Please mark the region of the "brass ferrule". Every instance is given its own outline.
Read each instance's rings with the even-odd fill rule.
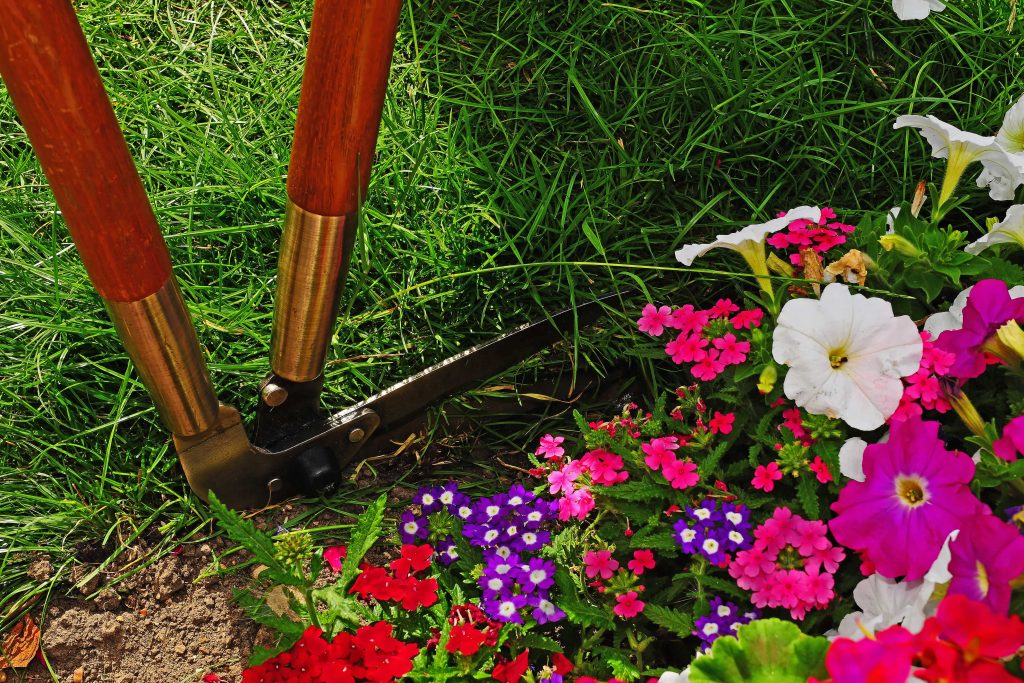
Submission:
[[[356,224],[354,215],[336,216],[323,216],[311,213],[289,201],[286,211],[277,281],[277,296],[274,307],[271,347],[271,364],[274,372],[284,378],[298,382],[310,381],[322,374],[330,341],[354,239]]]
[[[105,301],[106,307],[126,350],[149,393],[163,422],[174,435],[191,436],[207,431],[216,423],[219,407],[191,319],[173,274],[158,291],[143,299],[132,302]]]

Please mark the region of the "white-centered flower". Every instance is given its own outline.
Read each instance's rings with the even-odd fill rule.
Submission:
[[[793,299],[786,303],[779,315],[773,337],[773,356],[776,362],[789,366],[784,383],[784,394],[812,414],[823,414],[843,420],[856,429],[871,430],[881,426],[896,409],[903,392],[901,378],[918,371],[923,345],[916,326],[908,316],[895,317],[890,304],[884,300],[851,293],[847,285],[832,283],[825,288],[820,299]]]
[[[724,248],[736,251],[745,259],[754,274],[760,276],[759,281],[767,289],[767,269],[764,242],[767,236],[785,228],[794,220],[805,219],[817,223],[822,215],[819,207],[802,206],[790,210],[782,216],[760,224],[749,225],[737,232],[717,236],[714,242],[706,244],[688,244],[675,252],[676,259],[687,266],[691,266],[695,259],[716,248]]]
[[[932,11],[939,12],[945,10],[945,4],[937,0],[892,0],[892,6],[899,19],[906,21],[911,20],[921,20],[927,18]]]
[[[1016,204],[1009,207],[1003,220],[994,224],[988,233],[965,247],[965,252],[976,255],[996,244],[1015,243],[1024,248],[1024,205]]]
[[[912,632],[920,631],[927,616],[926,607],[936,585],[929,581],[899,582],[876,573],[858,583],[853,592],[854,601],[862,611],[850,613],[843,618],[838,627],[838,635],[857,640],[899,623]]]
[[[933,314],[927,318],[923,327],[924,331],[928,332],[931,340],[935,340],[944,332],[948,330],[960,330],[963,325],[963,312],[973,285],[959,293],[955,298],[947,311]],[[1016,299],[1024,297],[1024,285],[1018,285],[1008,289],[1011,299]]]
[[[992,198],[1004,197],[1010,187],[1015,188],[1023,182],[1024,178],[1009,154],[998,145],[994,136],[982,136],[960,129],[933,116],[904,115],[897,117],[893,127],[897,129],[908,127],[917,128],[922,136],[931,144],[933,157],[947,159],[947,169],[940,192],[939,205],[944,204],[954,191],[965,169],[976,160],[984,165],[987,179],[985,184],[990,185]]]

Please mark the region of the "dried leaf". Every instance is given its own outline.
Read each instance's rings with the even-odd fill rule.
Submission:
[[[847,254],[827,267],[826,272],[831,278],[826,277],[826,282],[842,277],[847,283],[852,284],[865,285],[868,269],[868,264],[864,254],[858,250],[852,248]]]
[[[816,295],[820,296],[820,284],[823,280],[824,274],[821,260],[817,253],[811,248],[801,248],[800,253],[803,269],[803,275],[804,279],[810,280],[814,291]]]
[[[23,618],[5,635],[0,646],[0,668],[24,668],[33,660],[39,648],[40,640],[40,631],[30,614],[25,614]]]

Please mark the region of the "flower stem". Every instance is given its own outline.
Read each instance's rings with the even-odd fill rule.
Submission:
[[[304,596],[307,609],[312,626],[317,628],[321,628],[315,603],[312,594],[312,589],[310,588],[303,591]]]

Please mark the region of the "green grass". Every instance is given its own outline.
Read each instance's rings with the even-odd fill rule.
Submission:
[[[890,128],[899,113],[932,113],[980,134],[994,132],[1006,107],[1019,96],[1021,31],[1006,32],[1008,8],[1004,2],[959,2],[925,22],[899,23],[886,0],[787,0],[596,2],[589,0],[468,0],[408,3],[403,15],[372,182],[328,370],[329,404],[339,408],[500,330],[614,288],[637,287],[683,304],[673,252],[678,246],[806,202],[837,207],[844,219],[909,197],[917,180],[935,172],[919,136]],[[81,6],[79,14],[163,228],[221,399],[251,411],[255,385],[265,373],[284,182],[311,3],[105,1]],[[207,531],[205,509],[186,489],[171,445],[86,278],[8,98],[0,95],[0,549],[0,617],[42,588],[24,577],[25,552],[44,551],[62,566],[85,540],[124,543],[143,533],[158,549]],[[635,311],[627,310],[575,345],[576,361],[601,367],[635,353],[640,341],[628,328]],[[502,424],[485,432],[500,449],[525,448],[560,422]],[[701,297],[729,282],[691,279],[690,296]],[[453,471],[484,478],[495,464],[461,463]],[[368,491],[348,490],[330,504],[371,498]],[[654,380],[659,369],[647,360],[641,369]]]

